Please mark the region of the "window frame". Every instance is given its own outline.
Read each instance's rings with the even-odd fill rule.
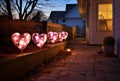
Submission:
[[[100,32],[109,32],[110,30],[110,32],[114,29],[109,30],[109,28],[108,26],[108,30],[104,30],[103,28],[103,30],[99,30],[99,19],[100,21],[99,17],[98,13],[99,15],[99,5],[102,4],[111,4],[113,7],[112,3],[97,3],[97,8],[96,13],[97,11],[96,16],[97,25],[96,28],[97,26],[97,31]],[[112,24],[111,26],[113,26],[113,22],[112,19],[113,21],[113,14],[112,16],[111,22],[112,20],[111,24]],[[108,19],[103,19],[104,22],[107,23],[105,20],[110,20]],[[112,12],[110,13],[114,14]],[[101,18],[101,20],[102,20],[102,19]]]

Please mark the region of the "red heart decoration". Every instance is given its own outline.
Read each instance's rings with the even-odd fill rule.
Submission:
[[[57,41],[58,37],[58,33],[56,32],[54,32],[50,31],[50,33],[49,31],[47,35],[48,37],[48,38],[51,43],[55,43]]]
[[[16,32],[17,33],[12,34],[11,39],[14,44],[22,51],[26,48],[29,43],[31,39],[31,37],[29,33],[24,33],[22,36],[20,33]]]
[[[42,48],[45,43],[47,40],[47,35],[43,33],[44,34],[34,33],[32,35],[32,39],[36,45],[40,48]]]

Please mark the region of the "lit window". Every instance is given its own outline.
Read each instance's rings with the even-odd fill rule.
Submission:
[[[112,31],[112,4],[98,4],[98,31]]]

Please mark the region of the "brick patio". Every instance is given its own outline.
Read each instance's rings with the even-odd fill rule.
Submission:
[[[42,72],[40,71],[39,70],[40,67],[37,68],[37,74],[21,80],[19,81],[120,81],[120,59],[116,57],[105,57],[101,54],[96,53],[100,50],[100,46],[90,46],[86,44],[84,40],[79,39],[75,39],[77,40],[74,40],[69,43],[69,48],[70,46],[72,50],[72,54],[63,59],[50,63],[47,68],[42,69]]]

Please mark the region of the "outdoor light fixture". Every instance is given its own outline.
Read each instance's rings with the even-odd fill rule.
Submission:
[[[12,42],[21,50],[21,54],[25,48],[26,48],[29,43],[31,39],[31,37],[29,33],[24,33],[22,36],[20,33],[16,32],[17,33],[13,33],[11,37]]]
[[[63,39],[66,40],[68,36],[68,32],[63,31],[62,33],[63,35]]]
[[[63,36],[62,32],[58,32],[58,41],[62,42],[63,40]]]
[[[68,33],[64,31],[60,32],[58,32],[58,41],[62,42],[62,41],[67,39],[68,35]]]
[[[44,34],[34,33],[32,35],[32,39],[33,41],[36,45],[37,46],[40,48],[42,48],[45,43],[47,40],[48,38],[50,42],[53,43],[58,42],[56,41],[61,41],[62,43],[62,41],[67,39],[68,35],[68,32],[63,31],[61,32],[56,33],[58,32],[54,32],[50,31],[50,32],[47,33],[49,34],[42,33]],[[13,33],[11,37],[12,42],[16,45],[15,46],[19,47],[17,48],[21,50],[21,54],[25,48],[26,48],[29,43],[31,39],[31,35],[29,33],[25,33],[21,35],[20,33],[16,32],[17,33]],[[68,49],[67,47],[66,52],[71,53],[71,49],[69,47]]]
[[[47,35],[45,33],[41,34],[37,33],[33,33],[32,35],[32,39],[36,45],[40,48],[42,48],[45,43],[47,40]]]
[[[67,54],[71,54],[72,52],[71,48],[66,48],[65,51]]]
[[[48,38],[51,43],[55,43],[57,41],[58,37],[58,33],[56,32],[54,32],[50,31],[50,33],[49,31],[47,35],[48,37]]]

